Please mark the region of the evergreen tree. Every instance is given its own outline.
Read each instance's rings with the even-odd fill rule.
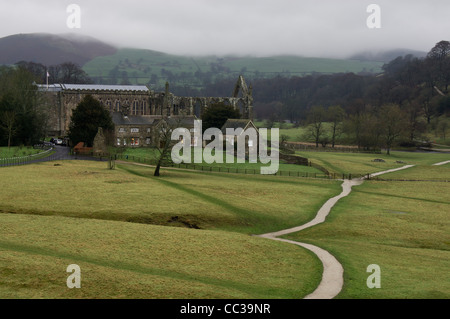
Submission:
[[[109,130],[110,131],[114,129],[114,125],[110,113],[101,105],[99,101],[94,98],[90,95],[86,95],[73,112],[69,129],[69,137],[74,146],[75,145],[82,141],[88,146],[92,146],[99,127],[102,127],[105,132]]]
[[[225,123],[228,119],[240,119],[240,114],[239,110],[235,109],[230,105],[226,105],[223,103],[216,103],[218,104],[213,104],[207,108],[204,112],[202,116],[202,121],[203,131],[209,128],[216,128],[220,129]]]

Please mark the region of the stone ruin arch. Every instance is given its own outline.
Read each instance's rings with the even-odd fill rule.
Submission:
[[[177,116],[181,114],[180,111],[183,111],[187,115],[194,115],[200,118],[205,110],[212,104],[223,103],[233,106],[233,108],[240,110],[243,119],[248,119],[253,120],[253,106],[252,87],[247,85],[243,76],[241,75],[238,79],[234,88],[232,95],[228,97],[181,97],[173,95],[169,91],[169,83],[166,84],[166,91],[164,94],[164,114],[171,116]]]

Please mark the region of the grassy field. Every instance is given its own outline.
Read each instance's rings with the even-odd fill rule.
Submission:
[[[315,256],[300,247],[250,236],[288,228],[309,222],[327,199],[341,193],[340,181],[288,177],[199,172],[181,169],[163,169],[161,178],[153,178],[153,168],[131,163],[117,163],[115,170],[109,170],[105,162],[63,161],[0,169],[0,178],[8,183],[0,195],[0,297],[9,298],[301,298],[313,291],[320,281],[322,266]],[[397,182],[367,181],[338,203],[324,223],[287,237],[301,242],[312,243],[330,251],[343,264],[345,284],[339,298],[439,298],[448,299],[450,295],[450,281],[448,275],[450,242],[449,238],[450,184],[442,182]],[[449,164],[434,167],[430,164],[449,160],[448,154],[394,152],[391,156],[367,154],[305,152],[305,156],[330,169],[348,169],[374,172],[410,164],[417,165],[407,170],[382,176],[387,178],[432,176],[449,177]],[[69,290],[66,286],[66,266],[76,263],[82,268],[82,289]],[[381,289],[368,289],[366,267],[374,263],[381,267]],[[385,163],[371,162],[374,157],[386,159]]]
[[[296,154],[307,158],[311,161],[326,168],[330,172],[340,174],[346,174],[350,173],[355,175],[373,173],[399,167],[406,165],[424,165],[428,168],[432,164],[448,160],[450,158],[449,154],[441,153],[432,153],[410,152],[392,151],[390,156],[384,153],[380,154],[352,153],[322,152],[308,151],[297,151]],[[375,162],[374,159],[381,159],[385,162]],[[407,171],[396,174],[410,174]],[[430,167],[430,171],[435,168]]]
[[[313,290],[320,280],[320,265],[313,255],[291,245],[266,241],[236,233],[147,225],[109,221],[51,216],[11,215],[0,214],[0,291],[0,298],[118,298],[133,299],[150,298],[154,299],[217,298],[271,298],[299,298]],[[68,274],[65,269],[72,264],[77,264],[81,270],[81,289],[68,289],[66,285]]]
[[[0,211],[5,212],[92,218],[136,222],[163,225],[180,225],[187,224],[204,229],[224,229],[243,232],[248,234],[265,232],[279,229],[309,220],[327,197],[339,192],[339,182],[277,177],[266,177],[259,175],[214,174],[177,170],[165,170],[161,178],[153,178],[153,169],[134,165],[117,165],[117,170],[108,170],[105,163],[75,162],[60,162],[61,166],[55,166],[54,162],[40,164],[36,166],[15,167],[2,169],[2,180],[8,180],[8,186],[0,195]]]
[[[9,158],[27,156],[35,154],[36,154],[43,151],[32,147],[21,147],[13,146],[9,148],[7,147],[0,147],[0,159],[5,158]]]
[[[446,164],[441,166],[426,165],[422,164],[418,164],[418,165],[404,171],[400,171],[387,174],[379,177],[386,179],[402,179],[427,181],[428,180],[435,180],[450,181],[450,164]],[[450,155],[447,159],[450,160]]]
[[[253,298],[299,298],[311,292],[320,280],[321,265],[310,253],[291,245],[262,240],[248,235],[291,226],[310,220],[323,201],[339,192],[339,183],[319,180],[296,180],[292,178],[198,173],[179,170],[164,170],[162,178],[154,178],[152,169],[129,164],[117,165],[116,170],[108,170],[105,163],[68,161],[4,168],[0,172],[2,180],[9,181],[8,186],[0,195],[0,251],[0,296],[7,298]],[[83,289],[72,291],[65,286],[66,268],[71,263],[79,264],[83,271]]]
[[[250,163],[248,160],[244,163],[237,163],[236,157],[233,163],[226,163],[225,153],[224,152],[223,163],[207,163],[204,161],[200,164],[195,164],[195,169],[193,164],[187,167],[198,170],[211,168],[214,171],[218,171],[227,172],[227,168],[231,172],[245,173],[247,169],[247,174],[259,174],[261,167],[266,167],[271,164],[263,164],[258,161],[258,163]],[[124,160],[146,163],[150,163],[155,161],[159,155],[159,152],[153,148],[127,148],[121,153],[119,159]],[[281,175],[288,175],[290,171],[294,176],[297,172],[309,174],[309,176],[314,176],[312,174],[323,175],[321,171],[316,168],[312,167],[291,164],[287,164],[284,160],[280,160],[279,165],[279,170]],[[192,156],[192,161],[194,161],[194,150]]]
[[[449,236],[450,224],[448,216],[450,209],[450,201],[448,196],[450,189],[450,183],[404,182],[377,182],[371,181],[354,188],[354,192],[337,204],[325,223],[290,236],[291,239],[315,244],[330,251],[342,263],[345,270],[344,279],[344,288],[338,298],[355,298],[420,299],[437,298],[448,299],[450,295],[450,279],[448,271],[450,267],[450,240]],[[381,269],[381,289],[369,289],[365,283],[369,275],[366,270],[370,264],[378,264]]]

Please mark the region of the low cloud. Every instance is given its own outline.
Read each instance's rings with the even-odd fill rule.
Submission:
[[[9,1],[1,0],[0,36],[22,33],[44,32],[51,33],[72,33],[88,35],[119,46],[144,48],[172,53],[199,55],[211,54],[224,55],[234,54],[243,55],[293,55],[345,57],[361,51],[375,51],[396,48],[405,48],[428,51],[440,40],[448,40],[450,1],[436,0],[415,2],[403,0],[391,1],[373,1],[381,7],[381,29],[369,29],[365,23],[369,15],[366,10],[370,3],[358,0],[323,0],[319,1],[269,0],[199,0],[107,1],[67,1],[45,0],[38,1],[24,0]],[[71,2],[81,6],[81,29],[68,29],[66,22],[68,15],[66,9]]]

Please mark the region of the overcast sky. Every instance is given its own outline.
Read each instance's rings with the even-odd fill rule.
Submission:
[[[258,0],[88,0],[7,0],[0,0],[0,37],[21,33],[43,32],[48,33],[72,33],[91,36],[119,46],[144,48],[171,53],[203,55],[208,54],[226,55],[231,54],[267,56],[278,54],[329,57],[343,57],[361,51],[375,51],[393,48],[406,48],[428,52],[439,40],[450,40],[450,0]],[[66,23],[70,13],[65,12],[70,4],[77,4],[81,9],[81,29],[70,29]],[[366,11],[369,4],[377,4],[381,9],[381,28],[371,29],[367,27],[367,20],[371,14]]]

